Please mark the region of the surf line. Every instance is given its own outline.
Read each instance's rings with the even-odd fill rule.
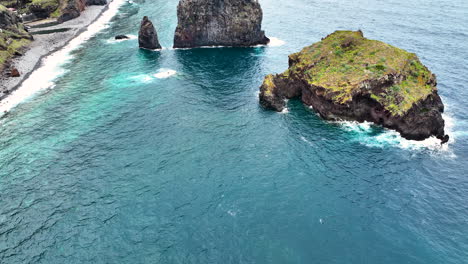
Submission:
[[[87,28],[77,36],[68,42],[64,47],[49,55],[41,59],[41,66],[32,72],[28,78],[24,80],[20,87],[14,91],[7,97],[0,102],[0,117],[16,106],[28,99],[42,90],[54,87],[54,80],[63,75],[66,71],[62,66],[73,58],[71,52],[75,50],[91,38],[104,29],[107,28],[110,21],[118,12],[119,8],[125,3],[125,0],[114,0],[108,4],[108,8],[103,12],[95,22],[87,26]]]

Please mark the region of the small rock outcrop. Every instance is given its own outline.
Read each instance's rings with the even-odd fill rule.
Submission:
[[[207,46],[222,46],[245,47],[269,43],[269,39],[265,36],[265,32],[261,28],[263,13],[258,0],[180,0],[177,11],[178,19],[178,25],[175,32],[174,43],[174,48],[189,48]]]
[[[105,5],[107,4],[107,0],[86,0],[86,4],[89,6],[90,5]]]
[[[129,39],[129,37],[125,35],[117,35],[116,37],[115,35],[115,40],[120,40]]]
[[[158,40],[158,38],[156,30],[153,25],[153,23],[149,20],[147,16],[144,16],[140,27],[138,39],[139,41],[139,47],[142,48],[155,50],[153,49],[160,49],[162,48]]]
[[[20,73],[19,73],[18,69],[14,68],[12,68],[10,74],[11,77],[20,77]]]
[[[309,106],[319,113],[322,118],[329,120],[348,120],[361,122],[368,121],[398,131],[404,138],[412,140],[423,140],[432,136],[439,138],[444,144],[449,138],[444,131],[444,121],[442,117],[444,106],[438,94],[436,76],[429,71],[420,61],[416,55],[379,41],[365,39],[361,31],[338,31],[297,53],[289,55],[289,69],[281,74],[267,75],[260,89],[260,102],[265,108],[281,111],[286,107],[284,99],[295,98],[300,98],[305,105]]]

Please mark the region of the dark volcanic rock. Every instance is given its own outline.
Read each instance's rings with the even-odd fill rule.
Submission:
[[[107,0],[86,0],[86,4],[89,5],[105,5],[107,4]]]
[[[444,131],[444,121],[442,117],[444,106],[437,92],[437,83],[436,78],[419,60],[416,55],[381,42],[364,38],[361,32],[337,31],[321,41],[303,49],[301,52],[290,55],[289,60],[289,68],[285,73],[274,75],[268,75],[261,87],[260,102],[266,108],[282,111],[286,105],[284,99],[300,97],[304,104],[311,107],[327,120],[348,120],[361,122],[368,121],[398,131],[405,138],[412,140],[423,140],[432,136],[439,138],[444,144],[449,138]]]
[[[159,43],[157,33],[152,23],[148,18],[147,16],[144,16],[142,21],[141,24],[138,38],[139,42],[139,46],[140,48],[151,49],[161,49],[161,45]]]
[[[118,35],[114,37],[116,38],[114,39],[118,40],[129,39],[129,37],[125,35]]]
[[[180,0],[178,7],[178,25],[175,32],[174,45],[175,48],[186,48],[206,46],[228,46],[243,47],[270,43],[261,27],[263,15],[261,7],[257,0]]]
[[[62,23],[80,16],[81,12],[84,11],[86,4],[86,0],[66,0],[65,6],[62,8],[60,17],[59,17],[57,22]]]

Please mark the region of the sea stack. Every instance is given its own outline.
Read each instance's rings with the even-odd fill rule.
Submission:
[[[151,49],[161,49],[161,45],[159,43],[157,33],[154,27],[152,22],[149,20],[147,16],[144,16],[142,21],[141,24],[138,38],[139,40],[139,46],[140,48]]]
[[[281,111],[286,107],[284,99],[301,98],[303,103],[318,112],[321,117],[328,120],[346,120],[362,122],[367,121],[398,131],[404,138],[412,140],[422,140],[434,136],[446,143],[450,137],[444,133],[444,121],[442,117],[444,106],[437,90],[436,76],[429,71],[420,61],[416,55],[379,41],[366,39],[360,31],[337,31],[318,42],[305,48],[302,51],[289,56],[289,69],[281,74],[266,76],[263,84],[260,89],[260,103],[266,108]]]
[[[263,44],[268,44],[270,40],[265,36],[265,32],[261,28],[263,16],[262,10],[258,0],[180,0],[177,11],[178,19],[178,25],[175,32],[174,45],[175,48],[188,48],[208,46],[220,46],[245,47]]]

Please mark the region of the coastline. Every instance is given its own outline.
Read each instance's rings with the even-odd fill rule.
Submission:
[[[66,46],[74,39],[82,33],[87,30],[88,27],[99,19],[103,13],[109,9],[109,6],[113,0],[109,0],[107,4],[103,6],[89,6],[83,11],[79,17],[54,26],[49,27],[46,29],[55,30],[63,28],[67,28],[69,30],[62,32],[57,32],[48,34],[34,35],[34,40],[29,46],[26,51],[22,56],[12,59],[11,64],[14,67],[18,69],[21,75],[20,77],[11,77],[1,76],[0,89],[0,103],[3,103],[14,91],[18,90],[31,75],[35,71],[43,65],[43,60],[47,57],[58,51]]]

